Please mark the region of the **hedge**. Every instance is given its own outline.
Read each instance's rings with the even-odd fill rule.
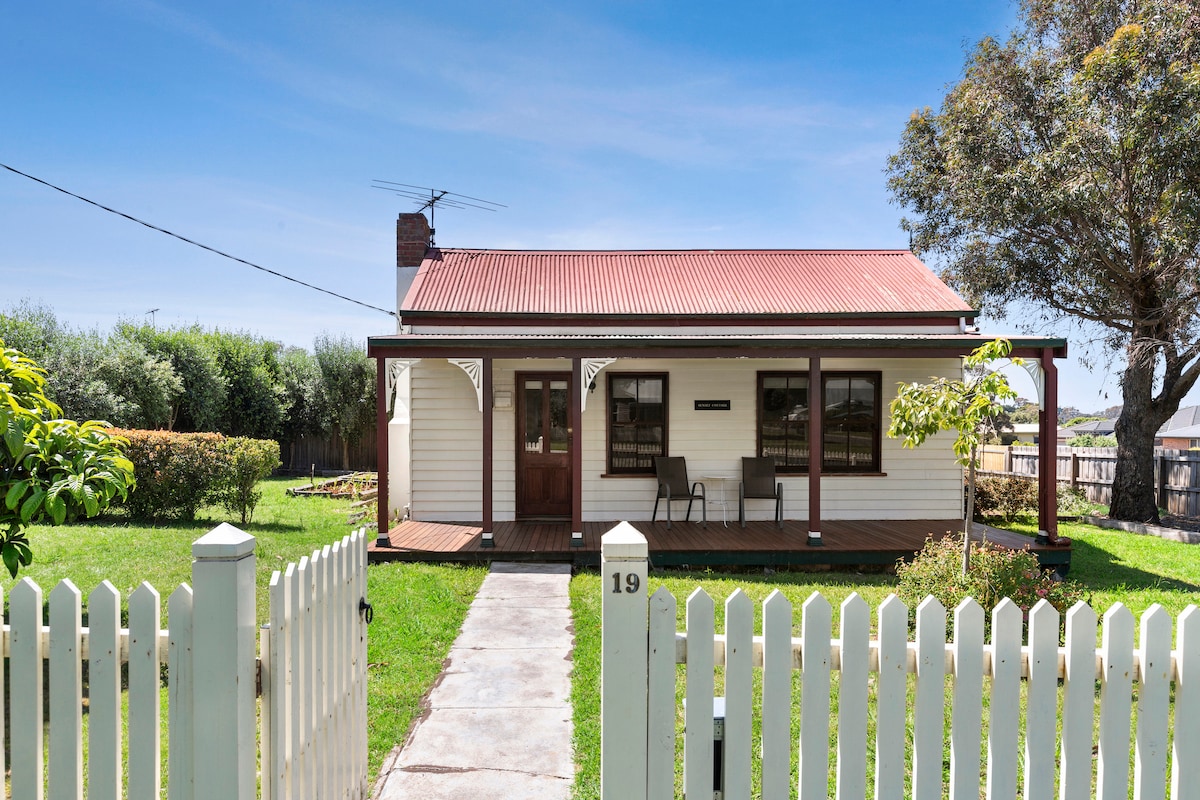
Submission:
[[[214,433],[177,433],[166,431],[118,430],[114,432],[128,439],[127,456],[133,461],[137,486],[124,505],[132,516],[151,520],[172,519],[192,520],[201,506],[221,502],[231,513],[240,514],[242,525],[249,521],[260,495],[253,487],[280,464],[278,442],[226,436]]]

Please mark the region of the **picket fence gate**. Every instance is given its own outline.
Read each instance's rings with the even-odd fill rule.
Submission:
[[[984,643],[984,610],[972,599],[954,609],[952,642],[946,642],[946,610],[932,597],[917,607],[915,641],[908,641],[908,608],[893,595],[878,607],[878,638],[870,639],[871,611],[856,593],[841,605],[840,637],[833,638],[831,604],[816,593],[802,606],[802,637],[792,638],[792,604],[776,590],[763,603],[761,636],[753,635],[754,607],[739,589],[725,601],[725,635],[715,635],[713,600],[699,588],[687,600],[686,632],[676,632],[676,599],[663,587],[648,599],[646,538],[623,522],[602,539],[601,797],[605,800],[659,800],[675,796],[677,664],[685,664],[683,789],[687,798],[749,799],[753,760],[760,762],[762,798],[913,798],[1065,800],[1135,798],[1200,799],[1200,609],[1190,605],[1179,617],[1174,651],[1170,614],[1156,604],[1142,616],[1137,647],[1133,614],[1119,603],[1103,616],[1101,647],[1096,647],[1098,619],[1092,608],[1080,603],[1066,614],[1065,648],[1059,646],[1059,613],[1044,600],[1030,611],[1027,643],[1022,642],[1023,611],[1006,599],[992,613],[992,643]],[[724,667],[723,741],[714,746],[714,667]],[[752,753],[753,673],[761,667],[761,746]],[[799,740],[792,740],[792,675],[800,671]],[[832,675],[839,671],[836,720],[832,720]],[[798,749],[798,775],[789,768],[794,746]],[[986,729],[983,724],[985,688],[989,701]],[[869,719],[875,722],[874,740],[868,741]],[[831,722],[836,724],[836,745],[830,744]],[[948,781],[942,774],[948,747]]]
[[[259,796],[259,759],[261,743],[261,797],[265,800],[300,798],[364,798],[368,797],[366,730],[366,619],[366,531],[361,529],[272,574],[269,620],[261,635],[262,659],[256,653],[255,538],[224,523],[193,543],[192,585],[181,584],[168,599],[168,630],[160,630],[160,595],[149,583],[143,583],[128,597],[128,628],[121,628],[121,594],[106,579],[87,596],[87,627],[82,626],[82,593],[67,579],[49,592],[49,626],[43,625],[43,590],[26,577],[9,591],[10,621],[3,630],[4,655],[8,658],[8,693],[0,693],[0,726],[8,716],[11,747],[11,797],[26,800],[80,798],[146,800],[161,797],[161,666],[167,665],[167,797],[171,800],[250,800]],[[87,708],[87,782],[84,778],[83,707]],[[127,713],[122,711],[122,664],[127,664]],[[256,684],[262,689],[260,734]]]

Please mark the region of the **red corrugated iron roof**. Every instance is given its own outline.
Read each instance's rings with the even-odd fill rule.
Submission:
[[[428,253],[402,306],[402,314],[603,316],[683,315],[696,316],[794,316],[896,314],[974,315],[972,309],[909,251],[788,250],[590,251],[521,251],[442,249]]]

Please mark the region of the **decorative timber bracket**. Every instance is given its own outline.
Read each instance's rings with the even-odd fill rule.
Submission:
[[[479,412],[483,414],[484,408],[484,404],[482,387],[483,365],[483,359],[479,358],[475,359],[448,359],[448,362],[457,366],[463,370],[471,381],[476,391]]]
[[[581,358],[582,378],[580,389],[580,410],[586,410],[587,399],[594,386],[595,378],[601,370],[615,362],[616,358]]]
[[[405,372],[411,368],[418,360],[398,359],[387,359],[386,372],[386,410],[390,413],[393,409],[393,403],[396,385]]]
[[[1039,410],[1044,411],[1046,407],[1045,402],[1045,372],[1041,365],[1036,361],[1031,359],[1025,359],[1021,365],[1034,381],[1036,387]]]

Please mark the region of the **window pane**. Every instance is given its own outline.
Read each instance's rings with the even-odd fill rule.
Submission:
[[[569,404],[568,385],[567,381],[550,381],[550,446],[549,450],[553,453],[568,453]]]
[[[759,436],[762,456],[774,458],[778,468],[786,471],[797,472],[807,468],[808,456],[809,384],[807,375],[801,374],[786,375],[762,375],[758,415],[759,419]]]
[[[542,415],[542,382],[537,380],[527,380],[524,387],[525,433],[525,452],[538,453],[543,452]]]
[[[653,458],[665,454],[666,433],[665,376],[610,375],[609,380],[609,470],[615,472],[653,472]]]
[[[824,451],[823,468],[831,471],[852,472],[879,471],[879,434],[881,423],[879,415],[878,392],[880,377],[876,375],[835,376],[826,377],[825,386],[826,415],[824,427]]]
[[[873,472],[879,470],[880,403],[879,398],[880,375],[876,373],[826,373],[822,389],[823,419],[822,440],[823,468],[832,472]],[[781,472],[800,473],[808,471],[810,453],[809,442],[810,394],[807,373],[777,374],[760,373],[757,418],[761,455],[774,458]]]

